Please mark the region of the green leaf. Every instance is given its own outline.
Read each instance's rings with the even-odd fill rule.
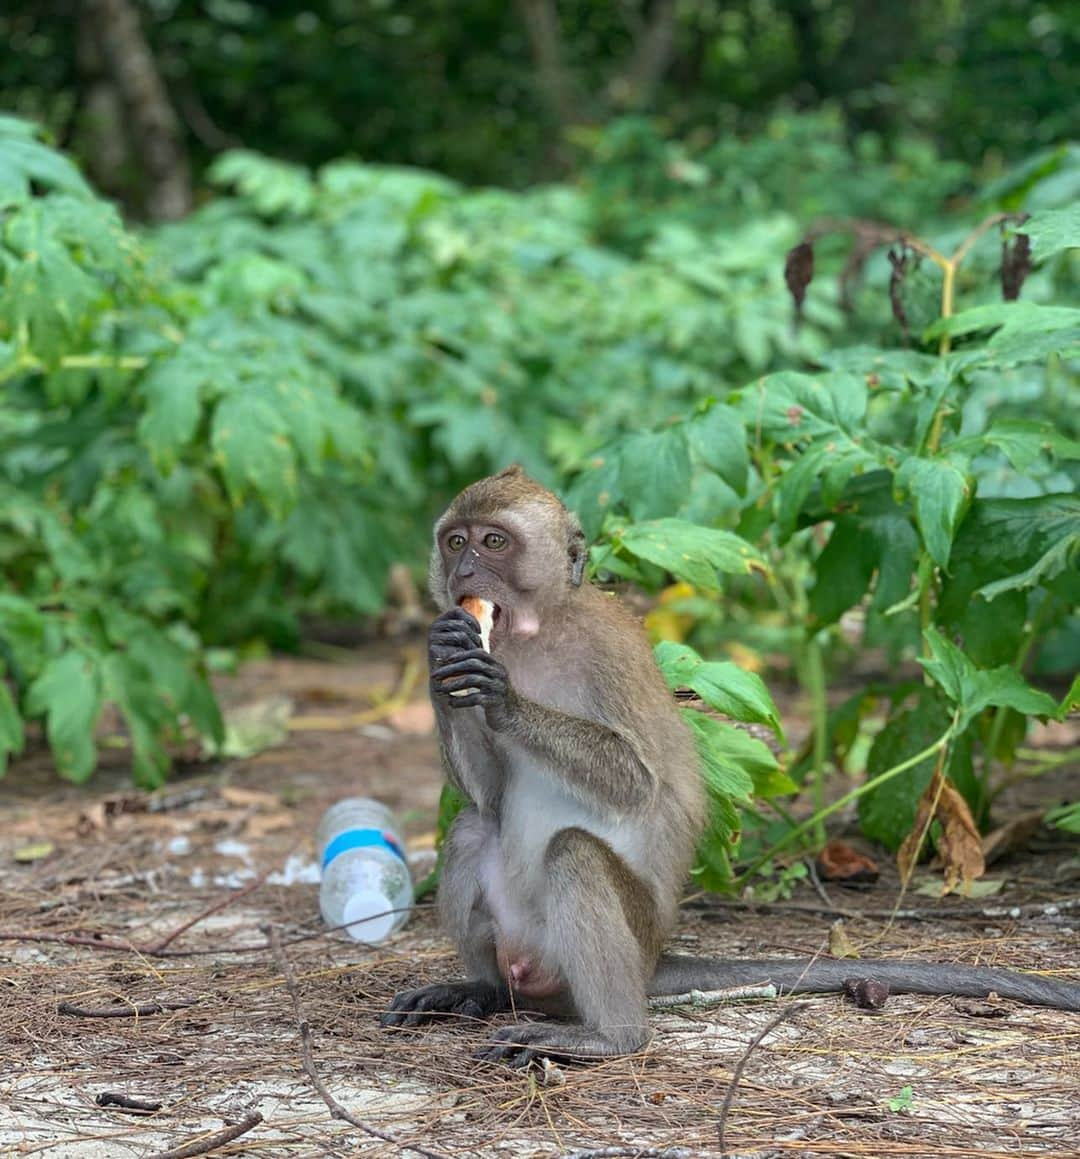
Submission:
[[[0,205],[8,205],[30,198],[33,184],[89,198],[93,193],[74,164],[65,157],[36,139],[41,130],[29,122],[3,115],[0,119]]]
[[[280,518],[284,516],[295,500],[297,485],[296,459],[284,418],[267,398],[251,390],[243,390],[229,395],[219,403],[214,413],[211,443],[233,502],[238,503],[252,492],[263,500],[271,513]]]
[[[784,472],[775,488],[777,538],[782,545],[794,533],[800,513],[831,453],[825,443],[817,443],[804,451]]]
[[[45,618],[31,601],[7,592],[0,592],[0,653],[6,652],[17,679],[24,680],[31,674],[36,674],[42,666],[45,637]]]
[[[280,214],[302,216],[311,211],[315,200],[316,190],[308,170],[301,166],[273,159],[245,150],[231,150],[218,157],[208,171],[209,180],[220,185],[234,185],[242,195],[250,200],[258,213],[269,218]]]
[[[201,415],[202,382],[187,359],[178,357],[156,364],[144,378],[140,388],[145,401],[145,408],[138,422],[138,435],[159,468],[167,472],[175,466],[180,451],[190,444],[195,435]]]
[[[703,415],[696,416],[688,425],[688,434],[691,447],[701,460],[739,495],[745,494],[749,466],[746,431],[742,416],[736,408],[715,402]]]
[[[823,626],[835,623],[849,609],[857,604],[868,590],[880,557],[880,546],[867,532],[862,520],[848,516],[837,516],[828,543],[816,561],[814,583],[809,594],[809,604],[813,626]]]
[[[1048,209],[1034,214],[1020,226],[1016,227],[1018,232],[1026,233],[1031,241],[1033,258],[1040,263],[1060,252],[1080,247],[1080,203],[1075,203],[1059,209]]]
[[[1045,816],[1044,820],[1049,824],[1066,832],[1080,835],[1080,802],[1074,802],[1050,810]]]
[[[757,722],[767,725],[782,737],[783,733],[776,707],[760,677],[730,662],[704,661],[690,646],[663,640],[653,651],[669,688],[687,687],[697,693],[705,703],[735,720]]]
[[[618,531],[615,536],[617,546],[632,555],[657,565],[674,576],[708,592],[720,590],[717,573],[748,574],[753,570],[766,571],[766,566],[762,557],[750,544],[731,532],[708,528],[679,519],[659,519],[648,522],[636,524]]]
[[[96,749],[94,731],[103,703],[103,683],[101,671],[96,659],[72,648],[49,662],[27,691],[26,712],[31,717],[46,716],[46,734],[60,773],[69,780],[82,783],[91,775],[96,764]]]
[[[912,457],[903,462],[896,474],[896,488],[911,495],[915,511],[916,521],[927,549],[934,562],[944,569],[948,566],[953,539],[971,496],[971,488],[965,474],[947,460],[939,458],[931,459]]]
[[[112,652],[105,657],[101,667],[107,700],[115,701],[131,734],[133,773],[136,783],[145,788],[156,788],[164,782],[170,763],[163,741],[164,730],[171,714],[159,694],[151,671],[126,652]]]
[[[1038,560],[1028,568],[1004,579],[989,583],[978,589],[978,594],[988,601],[995,600],[1004,593],[1047,584],[1072,566],[1080,552],[1080,533],[1073,533],[1063,537],[1052,544]]]
[[[617,444],[620,497],[634,520],[652,519],[670,515],[683,507],[690,486],[691,464],[687,434],[681,425],[656,432],[645,432],[628,436]]]
[[[1001,450],[1018,471],[1027,471],[1044,453],[1058,459],[1074,461],[1080,459],[1080,441],[1069,437],[1047,422],[1021,419],[998,419],[984,434],[957,440],[949,444],[949,453],[978,451],[986,444]]]
[[[4,665],[0,660],[0,778],[5,774],[9,756],[22,752],[25,741],[22,719],[6,682]]]
[[[818,375],[807,375],[786,371],[761,378],[757,384],[742,391],[740,408],[748,429],[761,432],[768,440],[782,445],[843,435],[862,439],[862,428],[867,406],[867,384],[864,376],[841,371],[833,371]]]
[[[977,669],[964,653],[931,626],[923,633],[932,653],[932,658],[919,657],[919,662],[961,712],[959,728],[964,729],[976,715],[989,706],[1006,706],[1026,715],[1053,717],[1057,715],[1057,703],[1047,694],[1031,687],[1015,668],[1005,665],[988,671]]]
[[[894,712],[875,738],[867,757],[867,792],[859,799],[858,808],[861,829],[868,838],[895,850],[912,829],[919,799],[931,779],[937,758],[932,755],[910,769],[878,786],[873,783],[877,777],[905,761],[929,746],[943,734],[950,722],[950,714],[937,694],[926,688],[912,707]],[[972,771],[972,742],[966,733],[953,740],[944,772],[967,800],[977,819],[983,811],[981,791]]]
[[[923,335],[928,343],[946,334],[956,337],[969,336],[991,328],[996,331],[984,346],[976,348],[973,356],[976,361],[1005,367],[1034,362],[1044,362],[1050,354],[1060,354],[1065,358],[1080,350],[1080,309],[1065,306],[1045,305],[1022,299],[1014,301],[977,306],[935,323]]]
[[[733,798],[749,800],[754,790],[753,780],[737,758],[732,757],[729,734],[736,731],[732,727],[702,713],[691,710],[683,710],[682,714],[693,732],[706,784],[711,793]]]

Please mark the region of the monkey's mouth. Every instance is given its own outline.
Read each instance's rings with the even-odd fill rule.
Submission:
[[[482,600],[490,606],[490,623],[492,633],[499,626],[502,614],[500,606],[486,597],[466,595],[459,598],[457,602],[459,607],[463,606],[475,600]],[[478,614],[472,607],[466,608],[475,615]]]

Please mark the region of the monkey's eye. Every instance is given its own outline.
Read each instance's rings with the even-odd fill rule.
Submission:
[[[447,540],[447,545],[450,550],[454,552],[460,551],[466,545],[466,538],[459,533],[452,533]]]
[[[489,532],[484,538],[483,542],[486,547],[493,551],[500,551],[507,545],[507,538],[499,533]]]

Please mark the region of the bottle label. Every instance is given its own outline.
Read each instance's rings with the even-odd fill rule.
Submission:
[[[406,863],[405,853],[391,834],[379,829],[353,829],[341,833],[327,845],[322,862],[322,867],[324,871],[332,860],[342,853],[354,849],[370,847],[380,847],[386,849]]]

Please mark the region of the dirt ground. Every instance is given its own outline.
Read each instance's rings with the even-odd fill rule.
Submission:
[[[132,790],[119,741],[106,748],[102,771],[82,790],[59,782],[40,748],[21,759],[0,785],[0,1155],[87,1158],[191,1155],[294,1157],[416,1154],[449,1156],[720,1155],[719,1123],[730,1156],[1080,1156],[1080,1014],[894,995],[880,1012],[866,1013],[838,996],[807,999],[746,1056],[748,1046],[786,1004],[768,999],[654,1014],[655,1038],[640,1055],[595,1066],[516,1072],[475,1062],[469,1057],[488,1032],[480,1023],[391,1032],[378,1028],[377,1016],[398,988],[459,974],[453,955],[426,904],[391,941],[371,949],[326,931],[319,918],[313,871],[315,826],[324,808],[344,795],[371,794],[399,811],[419,875],[430,865],[439,776],[430,715],[415,669],[389,646],[349,663],[303,660],[257,662],[221,685],[230,705],[257,704],[271,723],[292,720],[284,742],[243,760],[189,763],[156,795]],[[832,922],[843,916],[850,941],[874,954],[1015,966],[1080,977],[1080,862],[1076,845],[1040,830],[1027,849],[992,867],[1003,891],[981,901],[908,896],[901,919],[885,927],[898,890],[891,869],[869,890],[800,888],[791,900],[766,907],[703,897],[687,902],[675,949],[735,957],[822,952]],[[1063,776],[1016,789],[998,811],[1008,816],[1068,790]],[[372,1132],[333,1117],[304,1070],[304,1030],[310,1035],[310,1065],[328,1094]],[[117,1094],[145,1108],[107,1105]],[[296,1010],[282,970],[295,976]]]

